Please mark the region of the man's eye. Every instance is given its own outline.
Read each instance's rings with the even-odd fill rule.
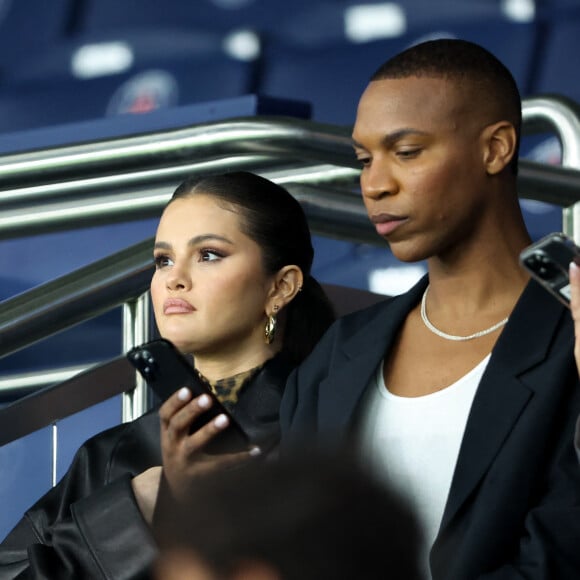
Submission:
[[[400,150],[397,152],[397,156],[398,156],[405,159],[417,157],[420,154],[421,150],[417,148],[415,149],[408,149]]]
[[[154,262],[156,269],[160,269],[173,264],[172,260],[167,256],[165,255],[158,255],[154,257]]]

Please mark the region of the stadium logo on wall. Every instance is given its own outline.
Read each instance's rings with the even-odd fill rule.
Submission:
[[[141,113],[147,113],[157,109],[170,107],[177,104],[179,95],[178,86],[174,77],[166,71],[154,70],[137,74],[126,81],[115,91],[108,105],[106,113],[108,117],[128,113],[136,114]]]

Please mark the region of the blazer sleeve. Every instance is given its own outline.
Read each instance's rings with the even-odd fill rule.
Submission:
[[[536,504],[531,507],[526,517],[517,552],[500,566],[493,570],[478,576],[478,580],[569,580],[580,576],[580,468],[574,447],[573,436],[573,428],[568,424],[562,431],[562,436],[555,461],[548,470],[545,486]]]
[[[156,548],[151,532],[138,507],[131,486],[131,477],[161,462],[157,434],[153,431],[158,425],[157,417],[146,417],[131,424],[115,427],[92,438],[78,450],[69,469],[61,481],[30,508],[0,546],[0,580],[27,578],[59,580],[78,578],[99,578],[114,579],[146,577],[147,571],[156,554]]]

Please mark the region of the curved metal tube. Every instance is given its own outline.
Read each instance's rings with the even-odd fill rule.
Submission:
[[[522,110],[523,125],[528,127],[531,132],[537,132],[548,128],[556,133],[562,145],[562,167],[580,168],[580,128],[579,107],[574,101],[560,96],[553,95],[549,96],[540,96],[524,99]]]
[[[153,239],[151,238],[130,247],[115,254],[0,303],[0,357],[15,351],[83,321],[94,317],[139,296],[148,289],[153,269],[152,255]]]
[[[205,124],[171,131],[0,157],[0,187],[18,183],[19,187],[4,190],[0,198],[0,239],[80,227],[108,221],[128,221],[156,215],[163,206],[176,184],[187,176],[207,171],[217,171],[233,168],[253,170],[281,183],[290,182],[355,184],[358,172],[351,148],[350,129],[295,119],[263,117]],[[580,126],[576,105],[567,99],[551,97],[534,97],[523,101],[523,121],[529,131],[550,129],[556,131],[562,143],[565,166],[580,167]],[[524,159],[520,161],[520,197],[548,201],[565,207],[573,203],[579,198],[578,174],[573,170],[534,163]],[[312,165],[322,159],[332,161],[332,165]],[[279,169],[290,162],[290,167]]]
[[[89,186],[91,191],[84,191],[88,181],[67,184],[68,189],[75,194],[74,199],[58,198],[2,210],[0,214],[0,240],[28,235],[73,229],[106,223],[135,220],[158,216],[169,199],[176,183],[143,180],[137,194],[134,189],[124,189],[105,194],[100,192],[109,190],[108,183],[118,183],[118,176],[98,179],[103,185],[103,190],[95,191],[93,185]],[[580,171],[521,160],[518,175],[520,197],[547,202],[562,206],[568,206],[580,199]],[[328,165],[258,171],[262,175],[284,185],[292,183],[296,189],[298,183],[317,185],[327,192],[337,189],[337,185],[350,186],[353,207],[362,206],[359,192],[354,189],[358,187],[358,170]],[[188,166],[186,173],[181,169],[182,177],[206,170],[207,165],[202,164],[202,168]],[[322,229],[327,232],[332,230],[332,221],[328,215],[327,223]],[[179,171],[174,167],[170,178],[175,178]],[[311,189],[313,197],[312,202],[316,203],[316,189]],[[354,239],[346,230],[342,234],[348,239]]]
[[[152,184],[158,183],[167,184],[177,184],[186,177],[197,173],[244,169],[248,167],[266,167],[279,164],[279,160],[266,155],[239,155],[241,156],[206,160],[198,159],[194,162],[166,167],[146,168],[127,172],[93,176],[89,174],[76,179],[44,183],[3,190],[0,196],[0,208],[8,210],[37,203],[45,204],[64,198],[81,200],[87,194],[103,194],[101,192],[125,190],[139,191],[143,187],[148,187]]]
[[[178,172],[176,167],[170,174],[171,183],[157,179],[153,182],[150,178],[137,182],[140,186],[137,194],[133,188],[126,188],[106,194],[101,193],[110,189],[110,184],[119,184],[119,176],[97,179],[103,188],[95,192],[92,180],[84,180],[66,184],[69,191],[76,195],[72,198],[51,198],[44,202],[28,203],[23,207],[9,208],[0,211],[0,239],[7,239],[27,235],[66,230],[100,224],[141,219],[158,216],[169,199],[176,184],[173,180]],[[290,182],[318,183],[322,181],[357,183],[358,170],[328,165],[317,165],[293,169],[258,171],[262,175],[282,184]],[[187,170],[178,168],[182,178],[198,174],[218,166],[224,171],[228,161],[217,164],[202,163],[199,167],[187,165]],[[251,164],[254,158],[245,159],[235,165],[239,169]],[[353,194],[354,198],[359,199],[359,194]]]
[[[4,156],[0,159],[0,184],[38,183],[63,180],[100,171],[110,173],[122,168],[166,166],[171,163],[191,161],[204,155],[221,156],[265,154],[309,161],[328,162],[346,166],[356,167],[357,163],[352,152],[350,133],[348,128],[327,125],[296,119],[261,117],[257,118],[242,118],[225,122],[202,124],[182,129],[85,144],[51,148],[44,150]]]

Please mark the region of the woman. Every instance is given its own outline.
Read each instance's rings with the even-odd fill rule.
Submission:
[[[236,407],[256,408],[256,422],[270,427],[277,422],[278,405],[288,372],[307,355],[334,317],[325,293],[310,275],[313,253],[307,221],[300,205],[286,190],[254,174],[239,172],[186,181],[178,187],[162,215],[156,237],[154,255],[156,268],[151,284],[152,303],[160,334],[174,343],[183,353],[192,353],[196,370],[212,385],[218,397],[235,411]],[[191,435],[188,425],[208,408],[209,397],[192,398],[188,389],[181,389],[159,408],[132,422],[101,433],[81,447],[64,479],[35,504],[3,542],[0,551],[0,578],[138,578],[146,576],[157,551],[151,528],[161,474],[171,490],[179,493],[197,474],[249,459],[257,450],[216,456],[202,453],[205,444],[219,431],[228,427],[223,414]]]

